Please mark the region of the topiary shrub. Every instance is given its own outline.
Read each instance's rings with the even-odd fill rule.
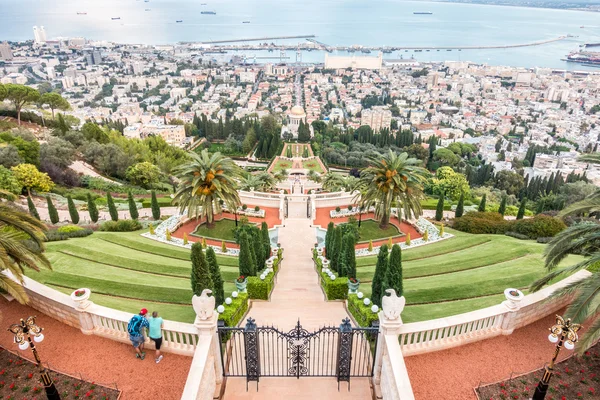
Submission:
[[[27,197],[28,208],[30,215],[37,219],[38,220],[40,220],[40,217],[38,212],[30,196]]]
[[[71,196],[69,196],[71,195],[67,196],[68,208],[71,220],[74,224],[78,224],[80,219],[78,211]]]
[[[134,220],[137,220],[139,216],[139,211],[138,213],[137,205],[131,191],[129,191],[128,194],[128,206],[130,214],[130,218]]]
[[[81,227],[76,225],[66,225],[61,227],[60,227],[56,230],[60,233],[69,233],[83,230],[85,229]]]
[[[46,196],[46,197],[48,208],[49,217],[53,225],[59,222],[59,215],[57,210],[53,204],[52,200],[50,196]]]
[[[137,230],[142,229],[142,225],[136,220],[121,220],[117,221],[106,221],[100,225],[100,230],[110,232],[129,232]],[[170,235],[169,233],[166,234]]]
[[[335,209],[336,212],[340,212],[341,210],[341,209],[338,205]]]
[[[223,304],[225,308],[225,311],[219,315],[218,319],[224,321],[225,326],[232,327],[236,327],[245,314],[248,309],[248,297],[247,293],[239,293],[237,298],[232,298],[232,303],[229,305]],[[223,335],[222,339],[227,342],[228,338],[227,335]]]
[[[365,327],[371,327],[373,322],[378,320],[378,313],[373,313],[370,306],[364,305],[364,299],[359,299],[356,294],[348,295],[348,310],[352,315],[356,321],[359,325]]]
[[[347,206],[347,209],[350,211],[352,211],[353,207],[351,204]]]
[[[149,226],[149,233],[153,235],[155,235],[155,231],[154,226],[155,225],[151,224]]]
[[[167,241],[171,241],[171,233],[169,229],[166,229],[166,239]]]
[[[254,209],[256,212],[260,211],[260,210],[259,206],[255,206]]]
[[[50,230],[46,232],[45,237],[46,235],[45,241],[48,242],[66,240],[70,238],[74,238],[85,237],[93,234],[93,230],[88,228],[84,228],[79,226],[68,225],[55,230]]]
[[[477,234],[503,234],[508,230],[509,222],[504,220],[501,214],[493,212],[481,212],[469,212],[459,218],[454,219],[453,228],[463,232]]]
[[[87,194],[86,200],[87,198],[88,211],[91,221],[95,223],[97,222],[99,217],[99,213],[97,208],[96,203],[89,192]]]
[[[249,207],[245,204],[242,205],[242,210],[244,210],[244,211]]]
[[[183,244],[186,245],[189,243],[188,240],[188,236],[186,232],[184,232],[183,235]]]
[[[118,221],[118,214],[114,201],[110,192],[107,192],[107,204],[112,221]]]
[[[405,244],[406,246],[410,246],[411,244],[411,238],[410,233],[407,233],[406,236]]]
[[[511,223],[510,230],[520,234],[525,235],[531,239],[536,239],[539,237],[552,237],[554,236],[566,228],[566,224],[560,219],[549,216],[543,214],[539,214],[531,218],[518,220]]]
[[[161,212],[160,207],[157,200],[156,194],[154,190],[152,190],[151,195],[151,205],[152,215],[154,220],[159,220],[161,215]]]

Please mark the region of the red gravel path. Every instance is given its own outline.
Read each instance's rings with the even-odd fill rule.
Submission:
[[[314,224],[326,229],[330,221],[333,221],[335,225],[342,223],[347,222],[349,217],[333,218],[330,217],[330,211],[336,209],[336,207],[327,207],[325,208],[318,208],[316,211],[316,218]],[[399,222],[399,220],[395,218],[391,218],[390,223],[396,226],[405,234],[410,233],[411,239],[412,240],[423,237],[411,224],[405,222]],[[388,243],[389,238],[378,240],[373,240],[373,246],[376,247]],[[363,220],[372,219],[376,220],[374,213],[369,213],[367,214],[363,214],[362,218]],[[393,243],[405,242],[406,236],[393,238]],[[368,242],[355,245],[357,249],[368,247],[369,243]]]
[[[195,231],[197,226],[205,221],[205,218],[197,220],[193,219],[186,222],[174,232],[172,233],[172,237],[181,238],[182,240],[184,232],[188,234],[188,240],[191,242],[201,241],[201,238],[189,235]],[[276,225],[282,224],[279,218],[279,208],[270,208],[262,207],[265,212],[265,218],[252,217],[248,217],[249,222],[258,223],[267,222],[269,228],[273,228]],[[234,214],[226,212],[215,216],[215,220],[218,221],[222,219],[229,219],[234,220],[235,218]],[[206,239],[208,245],[221,246],[222,242],[221,240],[216,240]],[[227,248],[238,248],[238,245],[227,241]],[[255,205],[248,205],[248,209],[253,209]],[[242,217],[238,214],[238,220]]]
[[[509,378],[511,374],[518,375],[543,367],[553,355],[554,345],[547,340],[548,330],[555,322],[554,314],[515,331],[512,335],[502,336],[447,350],[404,358],[416,399],[457,400],[477,399],[473,389],[480,384],[490,383]],[[563,349],[559,358],[561,360],[570,355],[569,351]]]
[[[115,383],[123,392],[122,400],[179,399],[183,391],[192,359],[188,357],[166,354],[160,364],[155,364],[152,351],[147,353],[148,358],[142,361],[134,357],[132,346],[95,336],[83,335],[79,330],[61,323],[33,309],[19,304],[14,301],[9,303],[0,295],[0,345],[15,352],[19,350],[13,342],[13,335],[6,330],[10,324],[19,322],[19,318],[25,318],[31,315],[37,316],[36,322],[44,329],[45,339],[38,347],[42,360],[49,363],[52,369],[74,376],[82,376],[86,380],[113,387]],[[31,351],[19,353],[26,358],[32,360]]]

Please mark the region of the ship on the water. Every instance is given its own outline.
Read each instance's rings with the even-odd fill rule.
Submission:
[[[201,11],[201,14],[210,15],[216,15],[216,12],[214,11]]]
[[[413,12],[413,14],[418,15],[431,15],[434,13],[432,12]]]
[[[87,15],[87,12],[77,12],[77,15]]]
[[[176,23],[181,23],[184,21],[182,20],[176,20]]]
[[[600,67],[600,52],[579,51],[581,52],[573,52],[568,55],[566,59],[563,59],[563,61],[579,63],[581,64]]]
[[[115,20],[119,20],[122,18],[118,17],[113,17],[110,19]]]

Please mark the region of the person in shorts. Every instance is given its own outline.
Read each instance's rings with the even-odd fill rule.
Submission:
[[[162,337],[163,319],[158,316],[158,311],[153,311],[152,316],[148,319],[149,325],[149,337],[155,344],[156,353],[155,354],[155,362],[159,363],[163,358],[160,351],[163,339]]]
[[[145,317],[147,314],[147,309],[143,308],[138,315],[134,315],[130,320],[128,324],[127,331],[128,331],[130,340],[136,352],[136,357],[142,360],[145,358],[145,354],[143,351],[143,346],[145,339],[143,331],[144,328],[149,328],[149,322]]]

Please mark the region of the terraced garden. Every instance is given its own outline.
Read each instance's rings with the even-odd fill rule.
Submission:
[[[98,304],[130,312],[137,312],[143,307],[161,312],[164,318],[186,322],[193,322],[195,314],[190,305],[192,295],[189,278],[191,270],[190,251],[185,249],[167,245],[141,237],[138,232],[120,233],[97,232],[87,237],[47,243],[47,255],[52,263],[53,271],[28,272],[30,277],[68,294],[80,287],[90,288],[93,292],[91,300]],[[237,258],[217,255],[218,260],[225,283],[225,291],[228,296],[235,288],[234,281],[238,274]]]
[[[448,229],[455,237],[441,242],[404,251],[403,258],[404,294],[407,300],[407,306],[403,313],[403,321],[412,322],[448,316],[498,304],[504,299],[503,290],[509,287],[516,287],[526,292],[530,283],[545,274],[542,253],[545,245],[529,241],[524,241],[501,235],[471,235]],[[376,256],[357,258],[357,276],[361,281],[360,289],[368,298],[371,294],[371,281],[375,270]],[[572,256],[564,264],[576,263],[580,257]]]

